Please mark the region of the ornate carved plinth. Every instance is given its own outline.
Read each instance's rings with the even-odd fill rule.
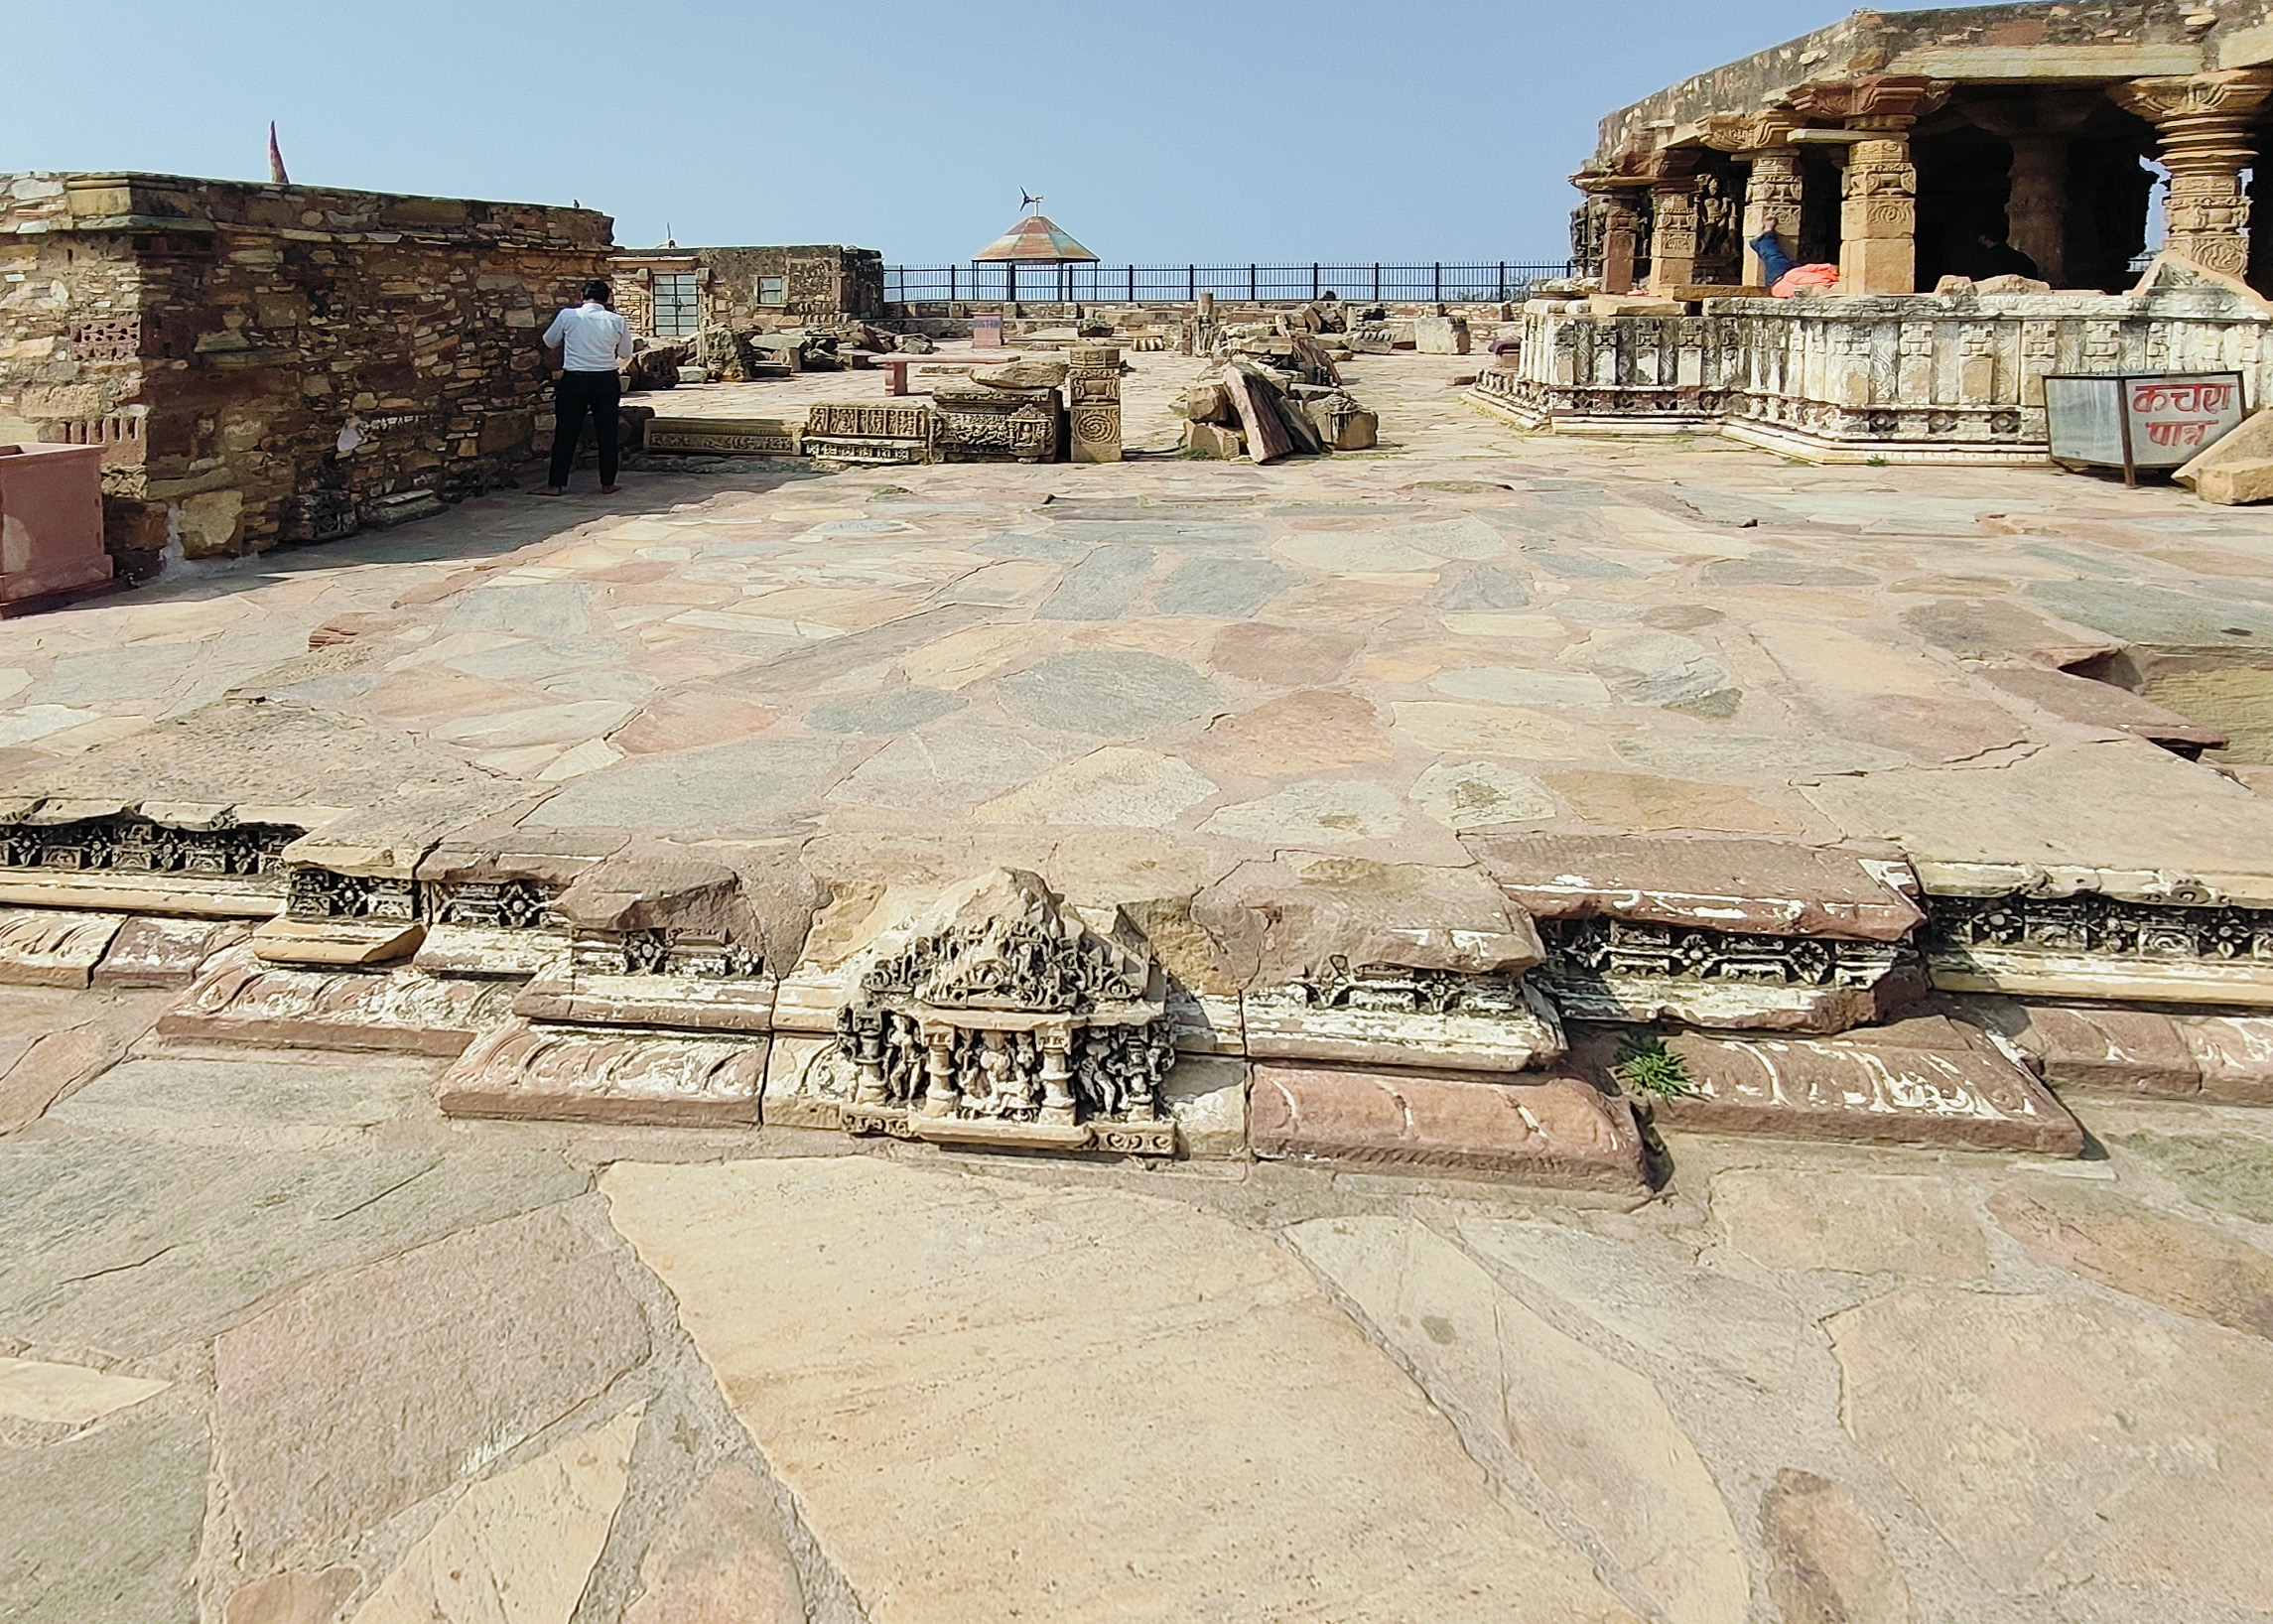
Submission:
[[[790,422],[774,418],[715,419],[657,417],[646,422],[642,449],[650,453],[763,457],[789,457],[799,454],[799,432]]]
[[[878,943],[837,1022],[837,1048],[854,1072],[853,1097],[839,1108],[848,1132],[1047,1150],[1122,1149],[1148,1154],[1172,1153],[1175,1128],[1161,1108],[1160,1087],[1176,1053],[1165,1006],[1165,977],[1125,915],[1092,924],[1028,872],[998,871],[952,889],[920,919]]]
[[[156,912],[258,916],[274,913],[287,885],[283,850],[307,829],[227,806],[145,809],[129,805],[49,800],[25,806],[0,821],[0,901],[149,909]]]
[[[933,462],[937,415],[929,405],[872,405],[837,403],[811,406],[802,440],[803,453],[812,460],[850,465],[898,466]]]
[[[1057,456],[1058,401],[1054,390],[998,390],[968,385],[936,390],[933,397],[939,413],[935,444],[936,455],[944,462],[1050,462]]]

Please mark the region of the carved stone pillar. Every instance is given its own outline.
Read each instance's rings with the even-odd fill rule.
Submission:
[[[1602,211],[1601,240],[1602,245],[1601,290],[1611,294],[1630,294],[1635,287],[1640,229],[1634,194],[1649,183],[1639,179],[1596,172],[1582,172],[1573,178],[1573,184],[1600,201]]]
[[[1841,293],[1852,297],[1916,292],[1917,172],[1910,158],[1908,132],[1920,116],[1942,104],[1951,88],[1947,82],[1908,75],[1876,75],[1860,79],[1805,86],[1792,97],[1795,109],[1810,117],[1841,120],[1845,128],[1865,136],[1851,145],[1844,181],[1841,215]]]
[[[2255,157],[2248,125],[2273,91],[2273,69],[2249,68],[2196,75],[2143,78],[2113,87],[2109,92],[2119,104],[2156,124],[2164,166],[2172,173],[2166,210],[2166,249],[2206,268],[2239,277],[2249,263],[2249,203],[2238,179]]]
[[[1694,283],[1699,234],[1696,165],[1698,154],[1692,149],[1673,149],[1659,155],[1649,189],[1652,203],[1652,251],[1649,280],[1651,290],[1660,294]]]
[[[1742,281],[1749,286],[1766,286],[1766,274],[1752,243],[1764,234],[1774,232],[1797,257],[1804,207],[1804,181],[1800,154],[1787,140],[1795,120],[1779,109],[1742,117],[1727,114],[1711,116],[1702,121],[1708,144],[1751,165],[1744,193],[1744,210],[1739,232],[1742,243]]]
[[[2043,92],[2032,96],[1968,105],[1964,113],[1977,125],[2005,139],[2013,150],[2006,212],[2010,243],[2037,262],[2041,276],[2056,287],[2066,286],[2070,277],[2069,218],[2071,136],[2086,121],[2098,98]]]
[[[1070,350],[1066,387],[1070,437],[1070,461],[1077,463],[1120,463],[1123,456],[1122,360],[1120,348],[1108,345],[1078,345]]]

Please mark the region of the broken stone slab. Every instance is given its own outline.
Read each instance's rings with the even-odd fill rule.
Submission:
[[[1182,447],[1187,455],[1198,460],[1235,461],[1245,455],[1246,442],[1239,430],[1211,423],[1187,422],[1183,430]]]
[[[1446,316],[1422,316],[1413,321],[1414,347],[1418,353],[1464,355],[1470,352],[1471,337],[1468,323],[1462,318]]]
[[[456,1056],[481,1031],[509,1019],[511,984],[433,977],[416,971],[311,970],[263,964],[247,946],[228,950],[210,962],[183,1001],[159,1019],[161,1035],[206,1041],[348,1050],[372,1050]]]
[[[1378,965],[1339,973],[1330,971],[1293,985],[1250,992],[1241,999],[1245,1051],[1254,1058],[1314,1060],[1391,1066],[1409,1065],[1495,1073],[1532,1070],[1558,1059],[1566,1047],[1556,1007],[1526,979],[1504,973],[1467,976],[1448,971],[1416,971]]]
[[[2223,463],[2202,470],[2195,477],[2195,492],[2202,500],[2220,505],[2244,505],[2273,501],[2273,459],[2258,458]]]
[[[98,990],[148,988],[185,988],[193,984],[202,964],[214,954],[242,943],[248,935],[244,926],[232,921],[136,916],[126,918],[105,955],[92,972],[90,985]]]
[[[347,919],[309,919],[287,916],[264,921],[251,935],[251,949],[256,956],[270,963],[319,967],[370,966],[408,958],[422,945],[427,927],[410,921],[358,921]]]
[[[603,859],[579,874],[553,906],[558,918],[583,943],[624,944],[640,940],[664,950],[664,960],[716,957],[719,948],[732,949],[731,958],[775,970],[795,963],[820,898],[812,877],[786,856],[742,868],[662,847],[638,847]]]
[[[758,1124],[767,1058],[766,1038],[697,1036],[681,1031],[602,1029],[515,1020],[470,1044],[441,1080],[440,1109],[453,1117],[595,1122],[629,1125],[742,1127]]]
[[[2065,720],[2123,732],[2162,747],[2197,751],[2223,746],[2228,742],[2223,732],[2201,725],[2114,684],[2076,676],[2065,671],[2034,666],[1980,669],[1977,674],[1996,687],[2024,699]]]
[[[1272,863],[1246,863],[1192,898],[1191,918],[1217,941],[1238,984],[1252,989],[1283,986],[1331,970],[1338,959],[1351,966],[1387,965],[1464,975],[1521,974],[1541,962],[1545,952],[1528,914],[1515,907],[1487,876],[1474,870],[1381,863],[1311,854],[1289,854]]]
[[[1833,1037],[1734,1039],[1684,1031],[1668,1036],[1663,1045],[1679,1062],[1684,1093],[1651,1095],[1653,1114],[1665,1126],[1708,1132],[1754,1133],[1787,1138],[2027,1150],[2072,1157],[2082,1152],[2083,1132],[2050,1092],[1981,1037],[1944,1015],[1922,1015]],[[1573,1028],[1573,1063],[1606,1088],[1621,1088],[1618,1072],[1631,1040],[1612,1030]]]
[[[973,381],[986,387],[1012,391],[1056,389],[1065,383],[1069,367],[1067,362],[1019,357],[995,366],[974,369],[971,374]]]
[[[2178,483],[2192,488],[2206,500],[2222,503],[2265,499],[2273,494],[2273,471],[2259,472],[2259,466],[2273,459],[2273,411],[2260,409],[2177,470],[2173,476]],[[2266,496],[2239,494],[2240,489],[2262,483],[2266,484]]]
[[[1644,1143],[1631,1103],[1569,1076],[1527,1082],[1488,1082],[1455,1074],[1301,1066],[1268,1061],[1253,1065],[1250,1130],[1254,1152],[1261,1157],[1311,1159],[1359,1164],[1447,1168],[1518,1176],[1526,1182],[1643,1195],[1650,1189]]]
[[[415,968],[436,975],[482,979],[523,980],[560,966],[570,952],[570,939],[564,931],[437,924],[428,926],[410,961]]]
[[[1504,891],[1536,920],[1605,917],[1751,934],[1836,937],[1887,942],[1903,940],[1924,921],[1916,882],[1899,857],[1763,840],[1686,840],[1617,837],[1467,834],[1461,841]]]
[[[1259,375],[1228,365],[1220,375],[1237,413],[1252,461],[1265,466],[1292,455],[1294,444],[1276,408],[1277,390]]]
[[[0,984],[83,988],[91,984],[93,973],[126,920],[122,915],[96,912],[0,908]]]

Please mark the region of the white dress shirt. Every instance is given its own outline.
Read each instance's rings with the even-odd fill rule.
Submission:
[[[626,319],[596,301],[587,301],[580,306],[561,310],[543,337],[546,345],[563,348],[565,370],[573,372],[616,372],[618,360],[629,360],[634,352]]]

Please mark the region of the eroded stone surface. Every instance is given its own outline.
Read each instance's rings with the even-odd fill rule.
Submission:
[[[0,983],[83,988],[89,985],[94,971],[124,922],[124,915],[0,907]]]
[[[769,1508],[754,1472],[736,1462],[712,1471],[649,1547],[640,1568],[641,1593],[625,1610],[622,1624],[805,1624],[806,1612],[802,1587],[788,1553],[768,1524]]]
[[[1987,1273],[1987,1248],[1977,1219],[1948,1187],[1927,1177],[1862,1173],[1826,1174],[1735,1167],[1715,1173],[1710,1182],[1710,1203],[1732,1246],[1757,1263],[1773,1269],[1887,1273],[1924,1280],[1967,1280]]]
[[[2039,1598],[2088,1580],[2118,1616],[2185,1616],[2211,1606],[2239,1614],[2258,1608],[2273,1577],[2273,1549],[2262,1538],[2273,1466],[2273,1352],[2260,1339],[2193,1321],[2160,1322],[2111,1301],[2075,1295],[1998,1294],[1908,1286],[1828,1320],[1845,1384],[1844,1421],[1856,1439],[1919,1501],[1939,1531],[1999,1590]]]
[[[683,1318],[734,1407],[876,1624],[928,1624],[950,1617],[1265,1616],[1307,1609],[1340,1619],[1472,1618],[1608,1621],[1633,1617],[1539,1520],[1492,1496],[1420,1395],[1331,1307],[1298,1265],[1264,1238],[1152,1198],[913,1171],[867,1158],[680,1167],[617,1165],[603,1181],[615,1222],[679,1298]],[[1048,1360],[1004,1362],[1012,1345],[1038,1336],[1057,1351]],[[1099,1292],[1097,1260],[1107,1254],[1133,1262]],[[1174,1425],[1148,1397],[1174,1392]],[[1315,1401],[1338,1394],[1330,1424]]]
[[[502,1454],[594,1396],[648,1352],[646,1324],[606,1257],[583,1232],[556,1215],[539,1213],[462,1232],[392,1260],[326,1278],[217,1340],[215,1354],[217,1432],[222,1463],[249,1559],[266,1560],[319,1541],[346,1538],[452,1483],[469,1456]]]
[[[2219,1230],[2158,1212],[2106,1190],[2048,1186],[2025,1188],[2011,1185],[1993,1195],[1988,1206],[1998,1222],[2036,1261],[2071,1270],[2109,1287],[2177,1311],[2262,1337],[2273,1338],[2273,1256]]]
[[[1733,1522],[1709,1471],[1650,1381],[1549,1325],[1447,1241],[1418,1223],[1385,1218],[1318,1219],[1295,1227],[1289,1237],[1395,1350],[1487,1463],[1521,1460],[1675,1624],[1738,1624],[1745,1616],[1750,1582]]]
[[[184,1000],[159,1020],[165,1035],[210,1041],[256,1044],[279,1043],[318,1049],[365,1049],[445,1056],[458,1055],[481,1028],[503,1022],[509,1012],[512,988],[500,983],[434,977],[415,971],[311,971],[262,964],[247,950],[237,948],[212,961]]]
[[[0,1415],[38,1421],[83,1425],[113,1412],[134,1406],[168,1389],[170,1381],[114,1374],[69,1364],[0,1357]]]
[[[623,1494],[640,1414],[635,1406],[601,1427],[566,1441],[535,1459],[468,1488],[353,1614],[352,1624],[429,1624],[435,1620],[480,1624],[568,1624]]]
[[[92,1619],[134,1620],[138,1624],[193,1624],[199,1613],[190,1575],[204,1518],[208,1449],[203,1426],[194,1412],[168,1403],[131,1412],[65,1441],[34,1449],[0,1448],[0,1615],[20,1624],[83,1624]]]
[[[1762,1533],[1770,1551],[1769,1591],[1783,1624],[1905,1624],[1911,1617],[1908,1587],[1878,1532],[1845,1485],[1805,1470],[1789,1468],[1781,1472],[1763,1499],[1760,1516]]]

